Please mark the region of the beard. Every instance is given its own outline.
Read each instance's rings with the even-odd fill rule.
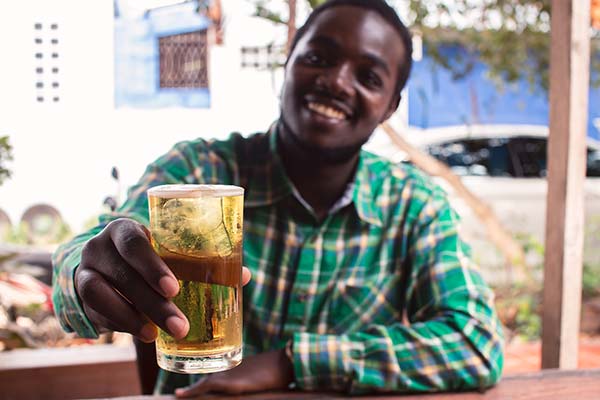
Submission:
[[[343,164],[352,160],[360,151],[362,147],[368,140],[368,138],[359,143],[331,148],[321,147],[301,138],[297,133],[293,131],[284,118],[281,115],[280,120],[290,139],[294,146],[302,151],[304,157],[308,159],[312,163],[323,165],[336,165]]]

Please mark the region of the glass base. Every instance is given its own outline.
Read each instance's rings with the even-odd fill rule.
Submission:
[[[241,347],[232,351],[216,355],[196,356],[174,355],[164,354],[157,350],[157,363],[163,369],[178,373],[188,374],[211,373],[227,370],[232,368],[240,364],[242,360],[242,348]]]

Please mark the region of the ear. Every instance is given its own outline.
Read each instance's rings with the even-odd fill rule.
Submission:
[[[392,114],[396,111],[399,105],[401,98],[401,93],[396,93],[398,94],[394,94],[393,98],[392,98],[384,115],[381,121],[379,122],[383,122],[390,118]]]

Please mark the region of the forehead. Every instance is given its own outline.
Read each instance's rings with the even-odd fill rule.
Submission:
[[[399,35],[395,28],[377,12],[366,8],[354,6],[335,6],[321,12],[313,21],[300,41],[299,45],[308,43],[316,37],[323,37],[335,40],[338,45],[350,51],[361,53],[374,53],[382,58],[386,58],[393,63],[399,63],[404,57],[405,50]]]

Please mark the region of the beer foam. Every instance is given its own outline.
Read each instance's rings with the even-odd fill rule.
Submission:
[[[213,197],[225,197],[240,196],[244,194],[244,189],[240,187],[231,185],[205,184],[170,184],[153,187],[147,190],[147,195],[165,198],[190,198]]]

